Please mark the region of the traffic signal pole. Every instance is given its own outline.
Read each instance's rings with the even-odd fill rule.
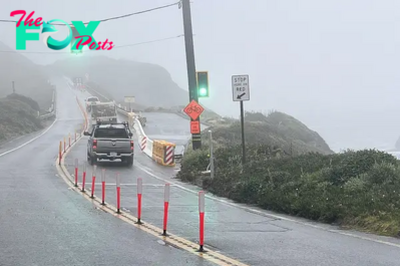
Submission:
[[[191,19],[190,0],[181,0],[182,5],[183,19],[184,28],[185,48],[186,52],[187,70],[188,75],[189,95],[189,103],[193,100],[198,101],[197,87],[196,74],[195,59],[194,52],[193,35]],[[201,134],[192,134],[192,144],[193,150],[200,149],[201,147]],[[196,119],[191,121],[200,121],[200,117]]]

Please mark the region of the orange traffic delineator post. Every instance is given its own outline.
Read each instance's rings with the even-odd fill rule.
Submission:
[[[78,187],[78,158],[76,158],[75,161],[75,187]]]
[[[138,178],[137,181],[137,192],[138,204],[137,208],[138,214],[138,220],[137,220],[136,224],[144,224],[141,221],[141,216],[142,198],[142,178]]]
[[[92,185],[91,194],[91,198],[94,198],[95,182],[96,177],[96,173],[97,165],[95,165],[93,166],[92,175]]]
[[[105,169],[102,169],[101,182],[102,180],[102,201],[101,205],[105,205]]]
[[[85,192],[85,188],[86,174],[86,164],[83,164],[83,170],[82,185],[82,190],[80,191]]]
[[[163,227],[163,231],[162,235],[165,236],[167,236],[167,229],[168,211],[169,206],[170,192],[170,185],[168,182],[166,185],[165,183],[164,196],[164,212]]]
[[[204,221],[205,203],[205,195],[203,191],[200,191],[199,194],[199,214],[200,218],[199,235],[199,252],[204,252]]]
[[[116,176],[116,181],[117,197],[117,213],[120,213],[120,180],[119,173],[117,173]]]
[[[60,141],[59,148],[59,165],[61,165],[62,155],[62,141]]]

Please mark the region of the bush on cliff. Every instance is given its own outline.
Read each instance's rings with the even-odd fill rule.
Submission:
[[[280,149],[280,153],[291,155],[297,155],[311,152],[315,152],[325,154],[332,154],[333,152],[329,147],[321,136],[316,132],[310,129],[302,123],[293,117],[283,113],[274,111],[267,116],[261,113],[255,112],[247,112],[245,118],[245,138],[246,144],[252,145],[263,144]],[[213,121],[208,121],[212,131],[213,139],[217,148],[241,143],[241,123],[237,120],[225,118]],[[207,144],[209,140],[208,130],[202,132],[202,141]]]
[[[37,116],[39,108],[38,104],[30,98],[20,95],[16,94],[12,94],[4,98],[0,98],[0,141],[2,141],[17,137],[21,135],[33,132],[43,128],[43,126]]]
[[[327,153],[323,154],[315,152],[311,149],[299,155],[285,152],[285,142],[278,141],[270,144],[249,144],[246,148],[247,162],[242,166],[241,159],[241,146],[230,140],[238,136],[230,134],[229,130],[223,132],[227,139],[215,137],[215,176],[212,180],[207,176],[203,176],[199,173],[205,170],[209,162],[207,141],[202,150],[188,151],[182,161],[180,173],[176,176],[184,181],[199,185],[210,192],[219,196],[230,198],[238,202],[257,205],[266,209],[315,220],[392,236],[397,236],[400,231],[400,166],[398,160],[390,154],[375,150],[348,151],[338,154]],[[302,137],[303,143],[307,143],[308,135]],[[302,131],[292,132],[298,138]]]

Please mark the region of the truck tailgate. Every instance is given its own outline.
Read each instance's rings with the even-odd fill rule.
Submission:
[[[102,153],[103,152],[110,152],[127,153],[131,152],[131,146],[130,144],[131,140],[129,139],[111,139],[99,138],[101,139],[97,139],[97,147],[96,152]]]

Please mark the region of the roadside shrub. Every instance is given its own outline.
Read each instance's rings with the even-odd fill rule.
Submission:
[[[184,181],[193,182],[196,180],[199,175],[199,171],[204,171],[206,168],[209,162],[208,152],[205,150],[196,150],[188,153],[184,155],[181,165],[181,169],[177,176],[179,178]]]
[[[18,93],[13,93],[7,96],[8,99],[12,99],[20,101],[29,105],[32,109],[36,111],[40,111],[40,108],[38,103],[32,99],[23,95],[17,94]]]
[[[349,151],[339,154],[322,155],[317,153],[310,153],[294,157],[284,156],[280,158],[274,154],[275,147],[267,145],[250,145],[246,165],[241,164],[241,149],[240,145],[220,148],[216,151],[215,176],[213,180],[207,180],[205,188],[216,195],[228,197],[238,202],[257,205],[263,208],[271,210],[329,223],[337,223],[341,225],[383,234],[396,235],[400,230],[400,224],[397,220],[400,216],[400,173],[399,164],[395,157],[387,153],[375,150]],[[178,176],[183,180],[190,181],[195,180],[200,170],[204,170],[208,163],[207,151],[196,151],[188,153],[182,163],[182,169]]]

